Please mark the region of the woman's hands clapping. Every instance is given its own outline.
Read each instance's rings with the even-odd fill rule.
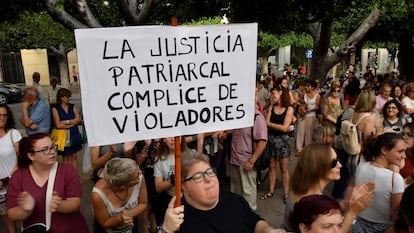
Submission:
[[[35,201],[33,197],[31,194],[25,191],[23,192],[21,192],[18,197],[18,203],[19,207],[23,209],[24,211],[28,211],[29,212],[33,211],[33,210],[35,206]]]

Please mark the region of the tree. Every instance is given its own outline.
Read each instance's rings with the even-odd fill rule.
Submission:
[[[57,58],[59,62],[60,76],[62,80],[68,80],[69,71],[68,71],[66,54],[74,47],[74,38],[72,33],[64,28],[62,25],[54,21],[46,12],[34,13],[23,11],[13,20],[4,22],[0,24],[0,50],[5,51],[13,51],[30,48],[49,48],[57,54]]]
[[[331,67],[347,56],[363,38],[370,29],[376,25],[381,15],[381,11],[376,9],[377,5],[375,0],[366,1],[358,0],[349,1],[345,0],[318,0],[310,1],[306,0],[284,1],[275,1],[259,0],[254,2],[246,0],[231,1],[234,10],[232,16],[233,22],[241,22],[245,19],[253,20],[257,20],[261,28],[269,33],[282,35],[281,34],[292,31],[297,32],[305,32],[312,36],[313,40],[313,54],[310,77],[313,78],[320,78],[323,83],[327,73]],[[347,27],[347,38],[339,47],[335,49],[331,46],[331,41],[334,30],[335,22],[346,17],[354,8],[358,9],[361,8],[365,10],[371,11],[371,14],[361,13],[355,18],[360,21],[351,27]],[[328,55],[329,48],[333,51],[332,55]],[[338,34],[343,34],[343,31],[338,31]],[[360,18],[366,16],[366,20]],[[361,4],[366,8],[363,8]]]
[[[311,63],[312,70],[311,68],[310,78],[314,79],[319,78],[323,83],[325,80],[325,76],[332,67],[348,56],[351,51],[355,50],[357,44],[360,42],[370,29],[376,25],[380,18],[381,14],[381,10],[372,10],[370,14],[352,34],[330,55],[328,55],[329,44],[331,40],[333,25],[333,19],[328,19],[321,22],[313,23],[308,25],[308,31],[311,35],[314,41],[313,52],[313,57]]]

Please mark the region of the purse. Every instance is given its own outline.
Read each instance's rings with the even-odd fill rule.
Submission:
[[[68,140],[67,134],[68,134],[66,129],[59,129],[53,128],[55,129],[52,129],[50,136],[54,144],[58,145],[58,150],[60,151],[64,151],[64,147],[67,146],[67,138]]]
[[[24,229],[21,233],[52,233],[52,230],[50,229],[51,225],[51,213],[49,210],[49,206],[51,202],[54,183],[55,180],[58,163],[56,161],[53,165],[49,175],[49,178],[46,193],[45,209],[46,211],[46,224],[40,223],[36,223],[29,226],[25,228]]]

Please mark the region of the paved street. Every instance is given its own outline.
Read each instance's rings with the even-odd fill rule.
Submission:
[[[275,194],[274,196],[266,200],[261,200],[258,198],[257,202],[258,206],[257,213],[269,222],[272,226],[279,227],[283,220],[284,209],[283,198],[283,193],[282,186],[280,178],[280,170],[278,170],[278,177]],[[93,216],[91,210],[90,194],[93,184],[91,180],[89,180],[90,174],[81,174],[82,184],[82,189],[81,210],[86,218],[91,232],[92,232],[92,226]],[[10,105],[15,115],[15,118],[18,123],[17,129],[22,129],[22,125],[18,122],[22,115],[21,112],[21,103],[15,103]],[[71,102],[77,105],[80,110],[81,108],[81,100],[80,93],[78,88],[71,88],[72,93],[72,97]],[[258,186],[258,197],[259,197],[263,194],[268,192],[268,182],[266,181]],[[292,156],[292,160],[289,166],[290,173],[292,173],[296,162],[297,158]],[[222,188],[223,189],[229,190],[229,184],[221,180]],[[4,226],[0,224],[0,233],[8,233]],[[81,163],[83,154],[79,153],[79,157],[78,161]],[[82,171],[82,167],[80,163],[79,165],[80,171]]]

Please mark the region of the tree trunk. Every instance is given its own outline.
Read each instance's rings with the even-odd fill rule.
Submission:
[[[65,49],[66,48],[61,47],[58,49],[54,47],[51,47],[52,51],[56,54],[59,66],[60,76],[61,85],[67,88],[69,87],[69,70],[68,66],[67,53],[69,50]]]
[[[389,49],[389,53],[391,54],[391,57],[389,65],[387,69],[388,73],[391,73],[395,67],[395,61],[397,49],[395,48],[391,48],[393,49]]]
[[[263,56],[262,59],[261,73],[262,75],[267,74],[268,74],[268,68],[269,70],[268,63],[268,58],[267,54]]]
[[[327,20],[320,23],[315,24],[309,29],[314,40],[313,57],[312,55],[310,74],[309,78],[314,80],[319,79],[321,83],[323,83],[327,72],[326,65],[326,60],[330,41],[332,32],[333,22],[332,20]]]
[[[355,50],[356,45],[359,43],[372,27],[374,27],[378,22],[380,18],[381,14],[381,10],[373,10],[365,20],[361,24],[347,39],[332,55],[327,56],[328,48],[332,31],[332,22],[327,21],[319,24],[319,28],[316,24],[309,25],[308,30],[314,39],[314,46],[313,57],[311,63],[311,69],[310,76],[312,79],[319,78],[321,83],[325,82],[326,75],[331,68],[342,60],[347,58],[347,57],[351,51]],[[324,43],[326,44],[319,44]]]
[[[405,78],[407,82],[414,82],[414,48],[412,42],[412,36],[408,34],[404,34],[406,35],[403,35],[400,41],[398,54],[399,66],[398,68],[402,78]]]

